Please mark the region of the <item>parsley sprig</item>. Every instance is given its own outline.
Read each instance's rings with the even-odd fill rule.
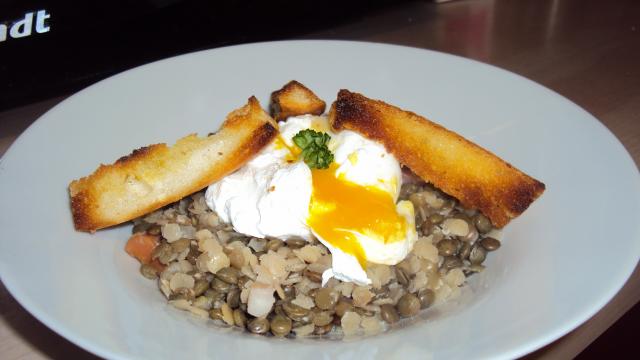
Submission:
[[[323,132],[318,132],[311,129],[306,129],[297,133],[292,140],[302,151],[301,155],[306,163],[310,168],[325,169],[333,162],[334,156],[328,148],[327,145],[331,137],[327,134]]]

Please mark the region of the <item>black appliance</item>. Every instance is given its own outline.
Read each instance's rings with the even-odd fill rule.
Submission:
[[[269,1],[245,0],[210,1],[202,0],[97,0],[85,1],[63,0],[5,0],[0,2],[0,110],[14,107],[79,90],[88,85],[123,70],[166,57],[198,50],[234,44],[293,38],[358,19],[366,14],[394,5],[398,1],[388,0],[341,0],[311,1],[273,0]]]

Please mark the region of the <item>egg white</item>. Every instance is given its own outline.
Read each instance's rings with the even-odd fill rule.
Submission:
[[[301,130],[312,128],[317,131],[327,132],[331,137],[328,147],[334,154],[334,161],[337,165],[336,176],[355,184],[376,188],[389,194],[395,203],[402,183],[402,173],[398,161],[379,144],[350,131],[335,133],[331,130],[326,117],[305,115],[290,118],[280,124],[280,140],[271,144],[242,168],[209,187],[206,193],[206,201],[210,208],[217,212],[223,221],[231,222],[235,231],[257,237],[277,237],[283,239],[299,237],[309,240],[312,234],[329,249],[332,255],[332,268],[322,275],[325,282],[331,277],[364,285],[371,282],[356,257],[337,248],[310,229],[306,222],[309,216],[309,205],[313,189],[311,170],[301,161],[291,162],[291,149],[296,146],[291,139]],[[387,242],[375,235],[352,232],[362,247],[368,262],[391,265],[401,262],[411,250],[417,238],[414,221],[414,209],[409,201],[401,201],[396,204],[396,211],[406,221],[406,235],[403,239]]]

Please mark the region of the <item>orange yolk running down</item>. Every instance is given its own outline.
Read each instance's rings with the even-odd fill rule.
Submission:
[[[295,146],[289,146],[279,133],[278,136],[274,139],[274,143],[275,149],[287,149],[288,153],[285,159],[287,162],[291,163],[296,161],[301,152],[301,149],[294,145]]]
[[[355,233],[361,234],[386,243],[405,239],[406,229],[406,220],[398,214],[392,195],[373,186],[364,186],[348,181],[342,176],[336,176],[337,165],[335,163],[328,169],[324,170],[312,169],[312,181],[313,187],[309,210],[309,218],[307,222],[313,231],[333,246],[356,257],[362,267],[366,270],[366,254]]]

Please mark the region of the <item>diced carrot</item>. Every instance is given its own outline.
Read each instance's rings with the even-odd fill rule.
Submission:
[[[126,244],[125,249],[126,252],[133,257],[139,260],[141,263],[146,264],[150,263],[152,259],[151,257],[152,253],[155,248],[159,243],[159,236],[155,235],[151,235],[144,233],[136,233],[130,237]]]

